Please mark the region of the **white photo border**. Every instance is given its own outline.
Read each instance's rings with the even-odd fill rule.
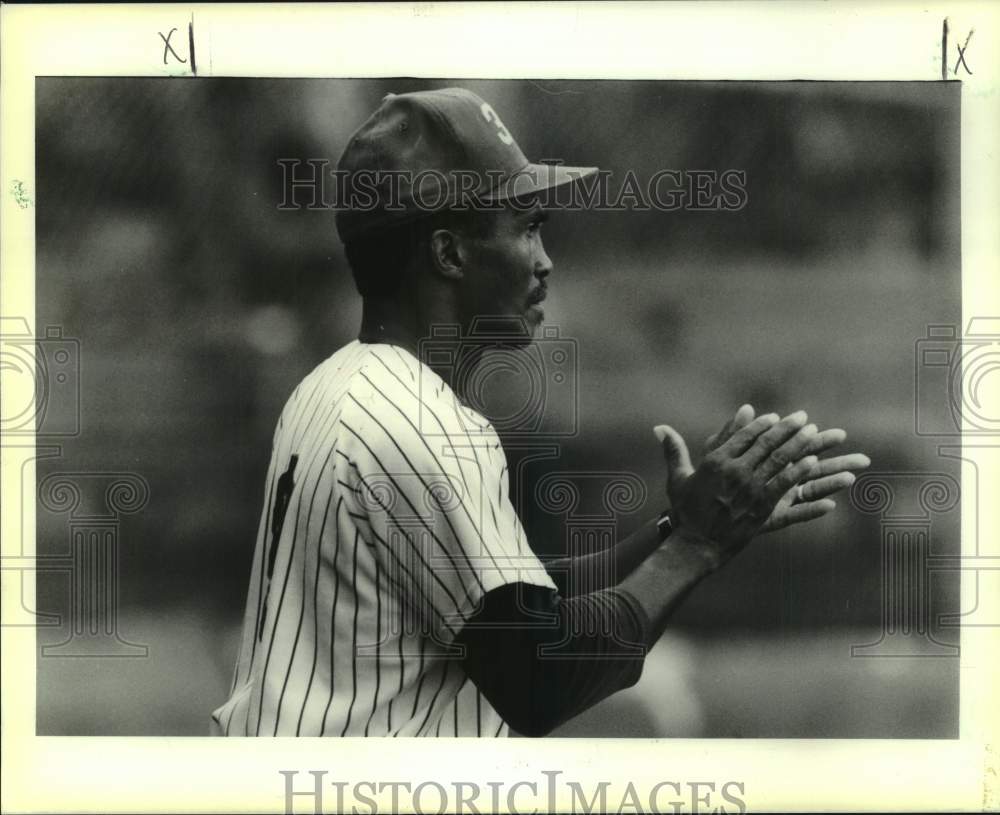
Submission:
[[[0,314],[34,316],[34,78],[55,75],[191,77],[190,64],[163,63],[162,31],[194,29],[198,76],[551,78],[942,81],[942,24],[946,16],[960,43],[974,29],[966,57],[973,73],[951,70],[958,55],[952,41],[945,73],[962,84],[962,318],[1000,315],[1000,138],[1000,6],[983,3],[752,3],[347,4],[3,6],[0,248]],[[308,785],[308,770],[326,770],[328,779],[406,781],[544,781],[543,770],[559,770],[570,780],[614,779],[608,799],[618,802],[627,783],[648,789],[660,781],[741,781],[748,810],[980,810],[1000,807],[1000,749],[997,745],[1000,629],[988,626],[961,630],[960,738],[955,740],[447,740],[382,740],[35,737],[35,629],[5,626],[2,630],[2,690],[3,810],[10,812],[132,812],[285,811],[283,770],[299,770],[298,788]],[[30,438],[19,447],[4,445],[2,452],[2,553],[19,563],[34,552],[35,496],[22,494],[21,479],[34,483]],[[976,496],[1000,495],[1000,455],[963,465],[962,519],[964,556],[999,544],[1000,513]],[[6,567],[1,574],[5,622],[33,605],[33,581]],[[541,805],[523,792],[516,799],[529,807]],[[309,800],[299,800],[295,811],[313,811]],[[379,796],[379,811],[388,811],[388,792]],[[0,389],[0,399],[24,399]]]

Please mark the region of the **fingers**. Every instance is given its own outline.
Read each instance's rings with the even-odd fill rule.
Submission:
[[[836,474],[808,481],[801,485],[801,502],[808,502],[823,498],[853,485],[856,479],[852,472],[838,472]]]
[[[807,424],[791,438],[771,453],[758,467],[754,475],[759,483],[765,483],[778,473],[810,452],[810,448],[817,434],[817,428],[815,424]]]
[[[730,427],[729,431],[725,436],[719,440],[720,444],[726,442],[735,433],[747,426],[755,417],[755,412],[753,407],[749,404],[745,404],[740,407],[735,415]]]
[[[815,469],[809,474],[812,480],[840,472],[864,470],[872,463],[867,455],[859,453],[854,453],[819,461]]]
[[[718,449],[718,453],[727,458],[735,458],[743,454],[755,441],[760,435],[777,424],[779,420],[778,414],[770,413],[758,417],[749,422],[745,427],[735,433],[724,443]]]
[[[754,418],[755,414],[754,408],[748,404],[744,404],[737,411],[733,418],[728,421],[721,430],[705,439],[704,448],[706,452],[714,450],[729,439],[733,433],[743,428]]]
[[[669,425],[659,425],[654,428],[654,433],[662,445],[667,466],[668,474],[668,491],[672,492],[694,472],[687,446],[680,434]]]
[[[813,520],[829,513],[836,507],[836,502],[827,498],[820,500],[798,504],[771,516],[761,532],[770,532],[785,528],[791,525]]]
[[[816,456],[806,456],[790,466],[786,466],[781,472],[768,482],[764,490],[764,497],[766,501],[775,502],[793,486],[806,478],[817,464]]]
[[[704,451],[707,452],[713,450],[725,441],[732,432],[733,419],[729,419],[718,432],[714,433],[705,439],[704,445]]]
[[[832,428],[820,432],[816,434],[805,453],[819,455],[829,450],[840,445],[845,441],[847,436],[846,432],[838,428]]]
[[[801,410],[790,414],[756,437],[752,444],[740,456],[742,463],[752,469],[756,469],[759,464],[769,455],[802,429],[807,420],[807,414]],[[734,442],[740,434],[736,434],[733,438]],[[790,460],[786,460],[781,466],[788,464]],[[751,423],[747,430],[754,425]]]
[[[812,479],[844,471],[853,471],[862,470],[870,466],[871,462],[868,456],[860,453],[855,453],[827,459],[819,462],[816,470],[811,475]],[[847,433],[838,427],[818,432],[803,452],[807,454],[821,455],[833,448],[843,444],[847,437]]]

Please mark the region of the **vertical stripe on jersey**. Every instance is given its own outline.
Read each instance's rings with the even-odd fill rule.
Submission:
[[[410,426],[414,432],[421,441],[433,460],[438,471],[445,472],[437,456],[425,437],[413,423],[411,419],[407,416],[405,412],[362,372],[362,376],[376,392],[377,392],[391,405],[396,409],[402,417]],[[460,505],[470,524],[477,533],[481,545],[481,549],[486,551],[493,563],[494,568],[499,570],[499,566],[493,556],[489,546],[487,547],[480,527],[470,514],[469,509],[465,501],[461,501]],[[456,539],[458,538],[450,519],[450,514],[442,507],[438,499],[438,505],[441,513]],[[464,546],[459,546],[462,553],[466,560],[471,569],[471,562],[470,562]],[[486,590],[478,576],[478,572],[473,572],[479,585],[481,591]],[[412,467],[409,460],[397,443],[393,440],[394,443],[409,465]],[[373,416],[372,417],[389,436],[388,432],[378,419]],[[462,476],[464,483],[465,481],[460,459],[458,465],[459,471]],[[426,489],[427,485],[423,481],[423,477],[420,473],[417,474]],[[446,438],[451,439],[450,435],[445,431]],[[432,414],[436,416],[431,408],[427,408]],[[418,399],[424,407],[428,407],[422,401]],[[468,487],[466,483],[466,493],[468,496]],[[431,495],[437,500],[436,494]],[[453,444],[452,448],[454,452]]]
[[[310,674],[296,726],[296,735],[299,734],[302,720],[315,673],[318,653],[318,628],[315,624],[318,608],[318,591],[321,560],[321,553],[318,547],[315,555],[316,561],[314,573],[312,606],[314,622],[313,626],[314,638],[313,657],[311,665]],[[305,614],[305,604],[303,600],[295,641],[279,699],[275,725],[275,734],[277,733],[281,710],[295,658],[296,649],[300,638]],[[321,542],[327,520],[332,497],[332,492],[327,498],[324,510],[320,534]],[[305,583],[308,563],[308,551],[303,554],[303,597],[307,596]],[[307,537],[312,515],[311,510],[307,525]]]
[[[424,479],[424,475],[417,470],[393,435],[378,419],[350,394],[349,397],[359,407],[378,425],[385,435],[388,440],[391,441],[405,462],[410,472],[414,474],[426,491],[436,498],[429,488],[429,486]],[[416,516],[434,539],[438,546],[452,564],[453,567],[457,569],[457,565],[452,555],[427,523],[423,516],[416,508],[405,492],[399,491],[410,506]],[[484,586],[479,578],[478,573],[473,570],[467,554],[462,546],[458,546],[462,555],[477,581],[480,591],[484,591]],[[451,530],[453,536],[457,541],[459,537],[455,531],[448,513],[442,509],[441,515]],[[385,471],[380,462],[378,462],[380,467],[385,474],[395,483],[395,481],[390,474]],[[366,442],[365,446],[377,461],[379,460]],[[466,587],[466,596],[471,602],[471,598],[468,593],[468,589]],[[389,404],[393,404],[389,399]]]
[[[458,568],[452,556],[416,508],[405,491],[401,490],[397,481],[391,474],[386,471],[384,466],[378,457],[360,434],[344,421],[343,426],[356,437],[366,448],[379,467],[381,471],[390,481],[409,506],[414,515],[431,536],[448,559],[454,569],[458,572]],[[416,546],[418,557],[425,567],[435,576],[439,583],[444,588],[442,583],[435,570],[431,568],[419,553],[419,547]],[[468,587],[464,587],[466,599],[470,605],[474,605]],[[445,589],[459,611],[460,606],[450,592]]]
[[[430,609],[440,618],[441,623],[453,633],[455,633],[447,618],[437,609],[432,597],[427,594],[419,577],[413,573],[399,557],[389,542],[384,539],[369,525],[369,531],[374,539],[393,559],[398,566],[410,579],[410,586],[406,587],[397,580],[391,582],[406,595],[408,588],[417,590]],[[418,544],[407,538],[411,551],[425,568],[423,574],[428,574],[433,577],[452,602],[457,614],[460,610],[461,606],[437,573],[420,554],[420,548]],[[378,493],[369,487],[369,494],[383,509],[392,524],[399,530],[400,526],[394,517],[382,503]],[[349,517],[367,523],[367,518],[348,512]],[[354,462],[349,462],[350,466],[356,469]],[[354,490],[348,484],[345,488]]]
[[[257,593],[257,605],[255,620],[259,620],[261,612],[261,599],[263,595],[263,590],[267,547],[266,540],[275,485],[275,475],[277,468],[277,457],[273,451],[267,479],[267,497],[265,510],[259,526],[258,537],[258,546],[260,550],[259,569],[259,577]],[[250,639],[251,643],[251,652],[250,659],[247,665],[247,671],[252,664],[256,651],[257,640],[256,631],[259,629],[255,627],[253,634]],[[262,538],[266,544],[259,543]]]
[[[264,709],[264,689],[266,685],[268,671],[273,653],[275,637],[279,627],[277,623],[280,620],[292,567],[294,561],[302,513],[303,500],[308,482],[316,462],[322,454],[324,448],[319,444],[313,456],[303,469],[303,475],[294,488],[298,493],[298,498],[294,528],[285,565],[285,574],[280,595],[270,623],[271,633],[260,682],[261,688],[261,696],[255,733],[259,735]],[[320,474],[310,500],[306,526],[308,530],[313,504],[323,477]],[[301,629],[305,602],[304,596],[291,657],[293,661]],[[322,473],[329,461],[335,448],[335,441],[326,456],[320,471]],[[274,735],[276,735],[280,711],[281,698],[275,711],[275,722]],[[335,432],[336,426],[335,421],[327,434]],[[304,552],[303,557],[304,562],[308,553]],[[284,529],[280,535],[284,538]],[[286,684],[288,675],[286,671]]]
[[[336,533],[334,552],[332,560],[334,567],[334,594],[331,612],[329,661],[330,689],[329,697],[325,707],[321,724],[320,736],[325,735],[327,717],[334,697],[335,689],[335,663],[336,621],[336,614],[340,588],[340,571],[336,566],[339,558],[340,544],[339,510],[343,502],[343,497],[339,497],[335,515],[336,527]]]
[[[441,679],[437,689],[435,692],[424,719],[418,732],[418,735],[422,734],[427,726],[431,714],[434,710],[442,689],[446,684],[451,661],[450,659],[444,658],[444,669],[441,675]]]
[[[261,530],[259,534],[258,546],[261,550],[260,575],[257,598],[257,611],[255,617],[257,621],[258,629],[268,621],[261,619],[264,612],[264,601],[266,597],[264,579],[268,534],[270,524],[273,501],[277,483],[276,474],[282,460],[289,460],[296,449],[294,445],[287,451],[276,442],[272,459],[272,468],[267,504],[264,515],[261,520]],[[253,664],[253,658],[256,652],[258,638],[255,633],[253,638],[250,662],[248,666]],[[304,469],[307,475],[312,463],[322,450],[318,447],[317,452]],[[330,414],[336,409],[337,405],[330,405]],[[321,389],[317,387],[313,389],[313,393],[318,393]],[[304,478],[300,478],[299,483],[304,485]],[[266,657],[270,659],[270,646]],[[273,618],[277,620],[277,610]],[[335,428],[336,421],[330,424]],[[278,534],[283,536],[283,530]],[[325,418],[329,419],[329,412]],[[281,543],[279,538],[279,549]]]
[[[277,606],[274,610],[273,621],[271,627],[270,637],[260,681],[260,698],[255,731],[255,735],[260,735],[260,729],[263,712],[267,673],[273,651],[274,641],[278,628],[277,622],[280,618],[283,602],[291,572],[291,565],[294,554],[295,544],[298,534],[298,528],[301,517],[301,500],[303,492],[300,487],[299,494],[298,508],[296,512],[295,527],[286,564],[284,570],[284,578]]]
[[[413,708],[411,712],[411,718],[415,718],[417,713],[420,696],[426,677],[424,670],[426,647],[426,639],[422,637],[420,641],[419,660],[419,671],[420,679],[414,699]]]
[[[378,708],[379,693],[381,682],[381,647],[382,631],[381,627],[382,599],[380,580],[380,567],[379,560],[375,559],[375,586],[376,608],[376,644],[375,669],[376,673],[374,695],[371,712],[366,723],[364,735],[368,736],[373,717]],[[355,655],[355,660],[359,659],[356,646]]]
[[[398,637],[397,635],[399,670],[399,685],[395,696],[390,699],[388,704],[387,723],[387,732],[396,735],[393,731],[392,722],[392,714],[393,704],[396,698],[402,696],[404,687],[406,662],[404,658],[403,645],[404,640],[402,633],[407,629],[406,620],[406,605],[401,596],[396,602],[396,605],[399,613],[397,627]]]
[[[322,553],[321,548],[317,551],[315,575],[313,590],[313,655],[311,669],[296,727],[296,736],[300,736],[302,724],[316,672],[319,652],[319,627],[318,623],[319,613],[318,596],[319,578],[322,562]],[[334,524],[339,523],[339,509],[343,500],[341,496],[335,509]],[[332,496],[332,492],[328,498],[323,523],[324,529],[326,524],[326,516]],[[323,531],[321,528],[320,539],[322,545]]]
[[[350,725],[351,719],[357,695],[357,673],[358,663],[356,655],[357,633],[357,628],[359,609],[359,596],[355,590],[354,597],[353,634],[350,652],[352,659],[353,682],[351,700],[345,724],[341,736],[345,736]],[[353,570],[353,586],[357,586],[358,545],[359,533],[355,530],[354,543]]]
[[[293,670],[297,648],[301,635],[306,609],[306,582],[309,551],[304,547],[302,558],[302,600],[296,632],[276,711],[273,735],[277,735],[284,696]],[[310,499],[306,527],[306,541],[309,542],[309,532],[312,521],[313,509],[320,486],[324,483],[323,474],[336,444],[335,439],[333,445],[323,464],[317,477],[317,483]],[[318,589],[318,582],[320,563],[320,547],[316,546],[316,573],[313,606],[314,630],[317,609],[315,593]],[[319,536],[321,542],[325,531],[330,504],[333,496],[332,490],[326,500]],[[306,490],[304,481],[300,497]],[[315,672],[315,658],[311,670]],[[289,571],[292,566],[289,560]]]
[[[458,454],[451,436],[438,415],[429,404],[420,402],[434,418],[446,438],[451,449],[453,458],[458,462],[459,471],[466,494],[470,491],[464,465],[468,463],[469,459]],[[420,401],[418,396],[405,383],[387,364],[377,353],[373,352],[373,355],[382,365],[411,396]]]

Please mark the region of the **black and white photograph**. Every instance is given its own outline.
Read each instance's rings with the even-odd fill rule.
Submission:
[[[969,446],[987,450],[1000,432],[996,355],[1000,317],[969,291],[963,83],[977,38],[947,19],[937,21],[942,76],[911,80],[621,78],[598,67],[589,76],[440,74],[225,75],[192,14],[190,26],[157,30],[165,75],[91,73],[33,76],[33,181],[4,176],[5,205],[33,218],[33,311],[2,309],[4,466],[21,473],[22,530],[6,575],[5,631],[33,631],[34,736],[164,740],[211,750],[250,738],[346,739],[429,738],[560,745],[624,745],[640,759],[644,744],[808,744],[907,740],[935,750],[963,739],[966,627],[995,628],[995,559],[988,520],[969,524],[969,500],[980,511],[988,478]],[[481,811],[545,811],[544,796],[486,789],[388,801],[376,784],[395,775],[372,765],[370,794],[330,787],[321,806],[318,769],[335,766],[329,758],[274,774],[272,807],[293,811],[445,811],[474,800]],[[561,811],[753,811],[746,780],[717,774],[710,787],[661,771],[670,788],[610,798],[597,782],[567,775]],[[553,792],[555,777],[525,770],[526,782]]]
[[[914,420],[949,421],[942,370],[918,364],[930,416],[914,416],[911,375],[922,343],[948,350],[927,328],[960,325],[957,85],[934,83],[745,83],[336,80],[55,78],[38,80],[37,319],[79,349],[80,430],[57,459],[39,461],[39,552],[56,556],[72,542],[95,570],[117,568],[117,596],[86,597],[88,572],[75,589],[80,632],[53,629],[40,635],[38,729],[60,735],[202,735],[212,726],[228,735],[463,736],[544,735],[675,737],[948,738],[957,734],[957,632],[940,621],[959,612],[955,574],[930,577],[930,558],[958,554],[958,463],[940,459]],[[75,516],[94,514],[119,469],[142,509],[121,512],[117,536],[74,532]],[[884,538],[883,489],[897,491],[927,518]],[[73,618],[64,576],[39,575],[40,607]],[[91,649],[138,659],[59,660]]]

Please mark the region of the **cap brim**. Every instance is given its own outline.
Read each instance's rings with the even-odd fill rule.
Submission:
[[[598,167],[578,167],[559,164],[540,164],[530,163],[517,173],[508,178],[488,196],[488,200],[501,201],[530,199],[542,192],[569,184],[592,175],[598,171]]]
[[[598,167],[580,167],[561,165],[528,163],[520,170],[499,181],[496,187],[489,191],[474,193],[472,208],[495,209],[506,203],[517,209],[529,209],[537,204],[545,208],[589,207],[593,200],[591,190],[579,200],[565,201],[566,195],[551,194],[547,191],[564,187],[598,172]],[[410,206],[387,210],[360,210],[340,209],[336,216],[337,229],[344,242],[365,233],[373,233],[393,225],[415,220],[450,207],[457,207],[463,199],[454,191],[460,188],[457,182],[444,204],[433,209],[417,209]],[[469,204],[465,204],[462,209],[468,208]]]

